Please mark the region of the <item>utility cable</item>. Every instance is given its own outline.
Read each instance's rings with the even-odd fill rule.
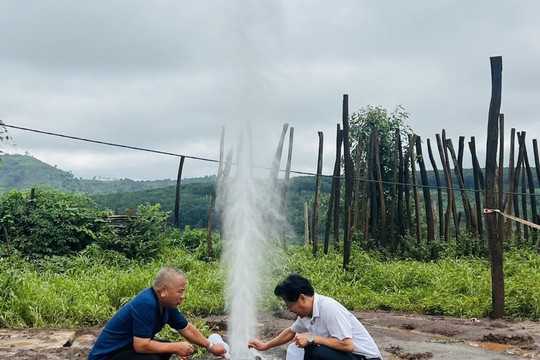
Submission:
[[[153,153],[170,156],[181,157],[208,162],[219,163],[219,160],[211,159],[197,156],[185,155],[169,152],[128,145],[114,143],[91,139],[68,135],[46,131],[17,126],[3,123],[2,126],[19,130],[33,132],[46,135],[99,144],[122,148]],[[448,190],[448,187],[419,184],[416,186],[420,188],[437,189]],[[309,176],[317,176],[317,173],[290,170],[290,173]],[[383,184],[387,185],[408,186],[415,186],[414,184],[408,183],[395,183],[387,181],[382,181]],[[362,183],[378,183],[380,180],[362,179]],[[524,195],[531,195],[526,193],[509,192],[503,191],[503,194]],[[468,192],[478,192],[483,193],[483,190],[469,189],[463,189]],[[270,170],[270,167],[254,166],[254,168]],[[334,178],[334,175],[324,175],[323,173],[322,177]],[[459,191],[459,187],[452,187],[452,190]],[[531,194],[534,196],[540,196],[540,194]],[[339,176],[340,180],[344,178],[343,176]],[[284,172],[284,169],[279,171]]]

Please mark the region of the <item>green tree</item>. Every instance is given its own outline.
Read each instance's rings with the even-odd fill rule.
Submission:
[[[374,131],[377,131],[379,136],[379,152],[383,176],[384,181],[391,181],[393,172],[395,130],[398,129],[402,138],[403,148],[405,149],[408,142],[407,136],[413,133],[412,129],[405,122],[409,117],[409,113],[399,104],[390,114],[386,108],[379,106],[374,107],[369,105],[351,114],[349,124],[349,135],[351,143],[351,149],[355,149],[358,143],[361,134],[363,141],[360,163],[361,168],[365,168],[368,143],[368,139]],[[352,150],[353,161],[357,164],[356,151]]]

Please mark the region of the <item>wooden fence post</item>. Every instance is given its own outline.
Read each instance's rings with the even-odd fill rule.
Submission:
[[[476,152],[475,137],[473,136],[468,144],[473,160],[472,162],[473,166],[473,177],[475,193],[476,224],[476,228],[475,231],[478,238],[483,238],[483,208],[481,199],[480,182],[479,174],[481,171],[478,167],[478,161],[474,161],[476,158]]]
[[[349,124],[348,97],[346,93],[343,97],[343,107],[342,111],[343,131],[345,166],[345,195],[344,218],[344,239],[343,268],[347,268],[350,261],[350,246],[351,208],[354,176],[353,171],[353,165],[351,157],[349,131]]]
[[[492,88],[488,119],[487,141],[486,152],[485,201],[487,209],[498,209],[496,190],[495,177],[497,164],[498,120],[500,112],[502,85],[502,57],[490,57]],[[492,318],[500,318],[504,316],[505,299],[504,298],[504,280],[502,236],[498,231],[496,213],[488,213],[486,216],[486,223],[488,234],[488,241],[491,263],[492,291]]]
[[[448,171],[446,166],[447,162],[441,137],[439,134],[436,134],[436,138],[437,142],[439,155],[440,157],[444,175],[445,179],[446,188],[447,196],[447,208],[445,213],[444,226],[445,231],[444,234],[444,238],[447,242],[450,241],[450,221],[452,210],[452,203],[451,199],[453,198],[452,182]]]
[[[334,169],[334,178],[336,182],[334,191],[335,193],[334,197],[333,230],[334,246],[337,251],[339,244],[339,231],[340,225],[341,203],[341,153],[343,144],[344,134],[343,130],[340,130],[339,132],[337,141],[339,141],[338,152],[339,157],[338,161],[339,161],[338,167]]]
[[[428,153],[433,170],[435,177],[437,188],[438,205],[439,233],[439,238],[442,239],[444,238],[445,229],[444,224],[444,215],[442,195],[442,188],[439,174],[433,154],[429,138],[427,140]]]
[[[390,244],[392,253],[396,252],[395,251],[396,243],[396,224],[395,217],[397,202],[397,182],[399,171],[399,151],[398,146],[400,146],[400,129],[396,127],[394,135],[394,148],[393,171],[392,199],[390,211],[390,221],[389,219],[390,227]]]
[[[359,207],[360,189],[361,161],[360,161],[362,153],[363,141],[363,137],[360,133],[356,149],[355,177],[354,196],[353,208],[354,212],[352,229],[355,233],[358,229]]]
[[[279,206],[284,214],[285,206],[286,194],[288,189],[292,159],[293,142],[294,134],[294,127],[289,128],[289,136],[288,153],[286,167],[283,182],[282,192],[281,197],[281,206]]]
[[[177,229],[179,224],[180,201],[180,196],[181,180],[185,156],[181,156],[179,167],[177,175],[176,190],[175,201],[174,222],[174,228]]]
[[[379,237],[381,240],[381,245],[385,246],[386,242],[387,233],[386,224],[386,204],[384,191],[383,184],[383,176],[380,158],[379,145],[379,135],[377,130],[374,130],[374,137],[375,163],[375,168],[377,172],[378,185],[380,210],[381,212],[381,225],[379,233]]]
[[[331,189],[329,202],[327,212],[326,226],[325,230],[324,249],[324,253],[327,254],[329,249],[329,243],[330,231],[332,220],[332,215],[334,211],[335,202],[335,198],[337,194],[336,188],[339,186],[340,180],[341,156],[341,152],[342,136],[340,126],[341,125],[337,124],[336,139],[336,156],[333,173]],[[339,227],[339,217],[340,216],[336,217],[334,222],[337,221]],[[334,230],[339,232],[339,228],[334,226]],[[339,203],[335,206],[339,207]],[[339,208],[338,213],[339,215]]]
[[[323,159],[323,132],[318,131],[318,136],[319,140],[318,157],[317,167],[316,184],[315,195],[314,199],[312,221],[312,225],[313,255],[315,256],[317,252],[318,244],[318,232],[319,210],[319,202],[321,190],[322,165]]]
[[[222,127],[221,135],[220,140],[220,151],[219,160],[218,171],[214,185],[211,202],[208,221],[207,230],[207,249],[209,256],[213,256],[212,231],[213,233],[213,220],[214,216],[217,197],[221,183],[224,169],[223,158],[224,160],[224,145],[225,127]],[[223,235],[220,231],[220,236],[224,236]],[[222,222],[219,223],[223,224]]]
[[[508,205],[508,209],[505,211],[512,215],[513,211],[513,202],[514,180],[514,175],[515,167],[514,169],[515,147],[515,135],[516,133],[515,128],[512,128],[510,138],[510,147],[509,162],[508,169],[509,167],[508,182],[508,192],[507,196],[504,201],[503,207],[505,210]],[[511,235],[512,223],[514,222],[510,219],[507,219],[505,229],[505,237],[510,237]],[[540,171],[538,168],[537,171]]]
[[[307,247],[309,244],[310,235],[309,232],[309,219],[308,204],[306,201],[304,204],[304,235],[305,241],[304,245]]]
[[[415,209],[416,229],[417,238],[417,242],[420,243],[422,238],[422,225],[420,211],[420,203],[418,189],[418,183],[416,169],[416,158],[414,149],[416,142],[416,135],[412,134],[409,134],[409,150],[411,165],[411,171],[413,182],[413,189]]]
[[[460,230],[460,218],[457,209],[455,198],[454,186],[450,169],[450,157],[448,153],[448,148],[447,144],[446,131],[444,128],[442,131],[442,141],[443,149],[445,160],[445,168],[448,173],[448,177],[452,196],[448,199],[451,204],[452,215],[454,222],[456,242],[457,243],[459,238]]]
[[[431,196],[429,183],[422,151],[421,142],[420,136],[416,136],[416,151],[418,158],[422,183],[422,190],[424,199],[426,216],[427,228],[427,238],[429,242],[435,239],[435,228]]]
[[[454,149],[452,143],[451,139],[447,139],[447,146],[449,150],[451,156],[454,163],[454,167],[455,173],[461,193],[463,202],[464,212],[465,210],[466,222],[467,230],[472,231],[472,218],[470,204],[462,175],[462,170],[460,167],[458,159],[456,158]]]

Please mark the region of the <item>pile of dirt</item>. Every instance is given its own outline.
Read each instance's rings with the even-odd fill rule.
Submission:
[[[409,360],[458,358],[463,359],[480,359],[497,360],[513,358],[540,358],[540,323],[532,321],[519,322],[508,320],[470,319],[411,314],[389,311],[376,311],[372,312],[354,312],[368,330],[378,345],[385,359],[404,359]],[[0,329],[0,359],[27,360],[42,360],[85,359],[102,327],[93,327],[74,330],[59,329],[31,330]],[[258,337],[264,340],[271,339],[294,322],[294,315],[286,311],[262,313],[257,320]],[[197,320],[204,320],[211,330],[226,337],[227,327],[227,316],[216,316]],[[258,354],[263,360],[278,359],[285,359],[286,345]],[[200,359],[205,360],[216,359],[211,354],[207,354]]]

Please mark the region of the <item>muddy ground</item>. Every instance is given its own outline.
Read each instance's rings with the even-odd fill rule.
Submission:
[[[397,312],[374,311],[376,312],[356,312],[355,314],[370,332],[378,345],[385,359],[503,359],[540,358],[540,323],[531,321],[519,322],[506,320],[468,319],[410,314]],[[68,329],[26,330],[0,329],[0,359],[26,359],[30,360],[45,359],[55,360],[74,359],[85,359],[102,327],[80,329],[76,332]],[[263,313],[258,320],[259,338],[268,339],[276,335],[293,321],[292,314],[285,312]],[[226,316],[204,319],[214,332],[226,335]],[[284,359],[286,347],[271,349],[260,355],[263,360]],[[199,359],[208,360],[216,358],[206,355]]]

